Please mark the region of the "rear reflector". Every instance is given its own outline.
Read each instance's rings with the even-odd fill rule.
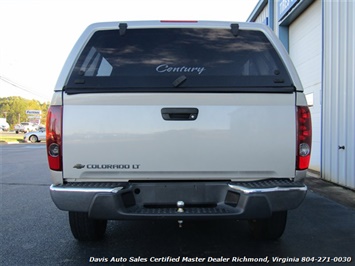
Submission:
[[[312,135],[311,118],[311,114],[309,108],[306,106],[298,106],[297,109],[297,147],[296,166],[297,170],[304,170],[309,167],[311,152]]]
[[[49,166],[51,170],[62,171],[62,106],[58,105],[51,105],[48,111],[46,126],[46,136],[47,154]]]

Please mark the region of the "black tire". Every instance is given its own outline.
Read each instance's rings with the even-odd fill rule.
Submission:
[[[38,137],[35,135],[31,135],[29,138],[29,139],[31,143],[35,143],[38,142]]]
[[[96,241],[101,239],[104,237],[107,225],[107,220],[98,220],[92,219],[88,217],[88,213],[82,212],[69,212],[69,217],[70,227],[73,235],[77,240],[82,241]]]
[[[255,239],[264,240],[275,240],[280,238],[284,232],[286,227],[287,217],[287,211],[282,211],[280,212],[274,212],[271,217],[267,219],[263,219],[251,220],[249,222],[249,227],[252,235]]]

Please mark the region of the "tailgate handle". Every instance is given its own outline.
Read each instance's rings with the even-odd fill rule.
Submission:
[[[197,119],[198,114],[199,110],[196,108],[162,108],[161,111],[162,116],[164,120],[179,121],[192,121]]]

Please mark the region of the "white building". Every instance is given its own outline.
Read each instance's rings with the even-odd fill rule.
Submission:
[[[265,23],[274,30],[288,51],[299,73],[312,114],[313,133],[311,169],[321,172],[322,178],[350,188],[355,188],[355,61],[355,0],[260,0],[247,21]]]

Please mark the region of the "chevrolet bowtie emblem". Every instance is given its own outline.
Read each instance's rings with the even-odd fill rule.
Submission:
[[[81,169],[85,167],[86,166],[81,164],[77,164],[72,168]]]

